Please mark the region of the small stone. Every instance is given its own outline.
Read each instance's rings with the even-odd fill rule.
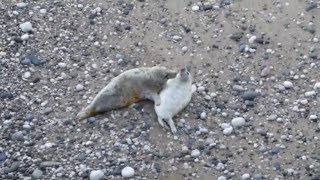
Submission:
[[[88,123],[94,123],[96,121],[96,117],[95,117],[91,116],[93,117],[88,117],[87,120]]]
[[[311,97],[317,94],[316,93],[315,91],[308,91],[304,93],[305,97]]]
[[[17,161],[16,161],[12,163],[9,169],[6,170],[6,173],[9,173],[17,171],[21,163]]]
[[[185,154],[189,152],[189,148],[187,146],[183,146],[181,151],[184,155]]]
[[[84,88],[85,87],[81,84],[77,84],[76,87],[76,91],[78,91],[78,92],[83,90]]]
[[[313,121],[317,120],[318,118],[318,116],[316,115],[310,115],[309,119]]]
[[[61,163],[53,161],[44,161],[40,163],[40,168],[52,167],[56,167],[61,165]]]
[[[272,146],[271,153],[274,154],[278,154],[280,152],[280,148],[275,146],[273,148]]]
[[[314,84],[313,89],[316,91],[320,91],[320,82],[318,82]]]
[[[199,91],[197,92],[201,92],[205,91],[205,87],[201,86],[199,86],[197,90]]]
[[[35,169],[32,174],[32,178],[35,179],[41,179],[43,175],[43,172],[41,170],[37,169]]]
[[[22,132],[20,131],[16,132],[15,133],[11,135],[11,139],[15,141],[24,141],[24,136]]]
[[[262,175],[260,174],[257,174],[253,175],[252,179],[253,177],[253,180],[261,180],[262,179]]]
[[[21,36],[21,40],[25,41],[26,40],[30,37],[29,36],[28,34],[24,34]]]
[[[254,91],[248,90],[250,91],[245,91],[243,95],[242,96],[243,99],[246,100],[252,101],[261,94],[259,93]]]
[[[156,162],[156,163],[153,164],[153,169],[158,173],[162,172],[161,171],[161,167],[160,164]]]
[[[317,59],[318,55],[317,52],[311,52],[309,55],[310,58],[313,59]]]
[[[221,176],[216,179],[218,180],[227,180],[226,177],[222,176]]]
[[[199,11],[200,7],[196,5],[192,6],[192,11]]]
[[[191,151],[191,156],[194,157],[199,157],[200,155],[200,151],[197,149]]]
[[[267,151],[267,147],[263,145],[261,145],[258,149],[259,151],[263,153]]]
[[[93,170],[92,172],[91,170],[90,177],[89,175],[90,180],[102,180],[104,177],[104,172],[101,170]]]
[[[221,126],[220,127],[223,129],[230,128],[232,126],[228,123],[223,123],[219,125]]]
[[[121,170],[121,173],[122,177],[129,178],[133,177],[134,175],[134,169],[128,166],[124,168]]]
[[[265,77],[269,75],[270,73],[270,68],[268,66],[266,67],[261,71],[260,75],[261,77]]]
[[[207,117],[206,112],[202,112],[200,116],[201,119],[206,119],[206,115]]]
[[[24,78],[22,79],[27,79],[31,77],[31,73],[29,72],[25,72],[22,77]]]
[[[238,117],[233,119],[232,120],[231,122],[232,126],[236,127],[240,127],[244,125],[245,125],[245,119],[242,117]]]
[[[310,11],[313,9],[317,8],[317,3],[313,2],[311,3],[307,3],[305,7],[305,11],[309,12]]]
[[[241,180],[246,180],[250,179],[250,174],[246,173],[244,174],[243,174],[241,178],[243,179]]]
[[[207,146],[214,143],[214,139],[210,138],[207,138],[204,143],[206,146]]]
[[[293,88],[293,83],[289,81],[285,81],[283,84],[283,85],[286,89],[290,89]]]
[[[205,4],[203,7],[204,12],[205,11],[213,9],[213,5],[211,4]]]
[[[182,51],[185,52],[189,51],[188,50],[188,48],[189,47],[186,46],[182,47]]]
[[[19,25],[19,26],[22,31],[27,33],[32,31],[33,29],[32,24],[31,23],[27,21],[28,22],[25,22]]]
[[[4,152],[0,152],[0,161],[5,161],[7,158],[6,154]]]
[[[256,36],[251,36],[248,41],[250,44],[254,43],[257,38]]]
[[[27,6],[27,3],[21,2],[20,2],[16,4],[17,7],[22,8]]]
[[[230,135],[232,133],[233,129],[233,128],[231,125],[229,128],[225,128],[223,131],[223,134],[226,135]]]
[[[232,33],[230,37],[230,39],[234,40],[235,41],[239,41],[243,36],[243,32],[239,31],[238,32]]]
[[[57,64],[59,65],[58,66],[61,68],[65,68],[66,67],[66,63],[61,62]]]
[[[171,38],[174,40],[179,41],[183,38],[181,36],[175,35]]]
[[[40,12],[42,14],[46,14],[47,12],[47,10],[45,9],[40,9],[39,13]]]

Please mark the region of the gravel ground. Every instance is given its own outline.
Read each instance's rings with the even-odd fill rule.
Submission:
[[[320,42],[320,4],[316,1],[211,0],[198,1],[188,0],[162,0],[158,1],[144,0],[40,0],[30,1],[0,0],[0,133],[0,179],[88,179],[92,180],[107,179],[163,179],[167,180],[194,179],[212,180],[239,179],[271,179],[278,180],[287,179],[320,180],[320,148],[319,144],[320,120]],[[126,108],[87,119],[80,123],[74,121],[75,115],[91,101],[98,91],[106,85],[110,79],[123,71],[137,67],[160,65],[170,68],[177,68],[186,63],[191,63],[197,91],[194,95],[190,104],[175,118],[178,134],[174,136],[159,126],[151,102],[141,102]]]

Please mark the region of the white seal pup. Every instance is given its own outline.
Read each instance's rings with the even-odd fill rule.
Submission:
[[[192,85],[192,78],[190,74],[190,67],[186,66],[182,68],[175,78],[168,80],[166,86],[160,93],[161,105],[155,105],[155,110],[157,115],[158,121],[162,127],[170,130],[174,135],[177,131],[172,118],[188,105],[191,100],[192,95],[196,90],[195,85]]]
[[[91,116],[108,111],[117,109],[128,106],[140,100],[144,100],[148,99],[154,101],[158,106],[161,102],[159,95],[160,92],[164,87],[168,79],[175,77],[177,73],[173,70],[168,69],[164,67],[157,66],[150,68],[137,68],[126,71],[111,80],[112,81],[99,92],[88,106],[77,114],[76,120],[81,120],[90,116]]]

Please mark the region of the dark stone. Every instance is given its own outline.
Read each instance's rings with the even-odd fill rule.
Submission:
[[[203,10],[205,11],[213,9],[213,5],[209,4],[203,6]]]
[[[258,43],[259,44],[263,44],[264,42],[264,41],[263,37],[257,37],[254,42]]]
[[[246,90],[242,96],[243,99],[246,100],[252,101],[261,94],[259,93],[254,91],[248,90],[247,92]]]
[[[246,45],[244,44],[240,44],[239,48],[239,52],[244,52],[245,50]]]
[[[17,43],[22,43],[24,41],[19,37],[14,37],[14,41]]]
[[[7,120],[12,118],[12,115],[9,113],[11,112],[5,111],[4,115],[4,119],[6,119]]]
[[[9,173],[17,171],[21,163],[17,161],[16,161],[12,163],[10,167],[11,168],[9,168],[4,172]]]
[[[273,154],[278,154],[280,152],[280,148],[278,147],[274,147],[276,146],[272,147],[271,152]]]
[[[0,154],[0,161],[5,161],[7,158],[6,154],[2,152]]]
[[[33,118],[32,112],[27,112],[25,116],[25,120],[27,121],[31,121]]]
[[[309,54],[309,57],[313,59],[317,59],[318,55],[316,52],[313,52]]]
[[[12,99],[13,98],[13,94],[10,92],[3,92],[0,96],[2,99]]]
[[[87,156],[86,154],[81,154],[77,156],[76,159],[81,162],[85,161]]]
[[[279,162],[275,162],[273,165],[273,168],[276,170],[280,170],[281,166]]]
[[[230,37],[230,39],[235,40],[233,41],[238,41],[242,38],[244,33],[240,31],[234,33],[232,33]]]
[[[305,7],[305,11],[309,12],[310,11],[316,8],[317,8],[317,3],[313,2],[311,3],[307,3]]]
[[[160,164],[156,162],[155,164],[154,162],[154,166],[153,166],[157,173],[160,173],[161,172],[161,168]]]
[[[90,14],[88,18],[91,20],[96,18],[97,16],[97,14],[95,13],[91,13],[93,14]]]

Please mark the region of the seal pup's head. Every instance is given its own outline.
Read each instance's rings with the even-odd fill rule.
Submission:
[[[185,65],[185,66],[181,68],[179,73],[178,74],[179,77],[182,82],[186,82],[191,80],[191,73],[190,75],[191,67],[189,65]]]

